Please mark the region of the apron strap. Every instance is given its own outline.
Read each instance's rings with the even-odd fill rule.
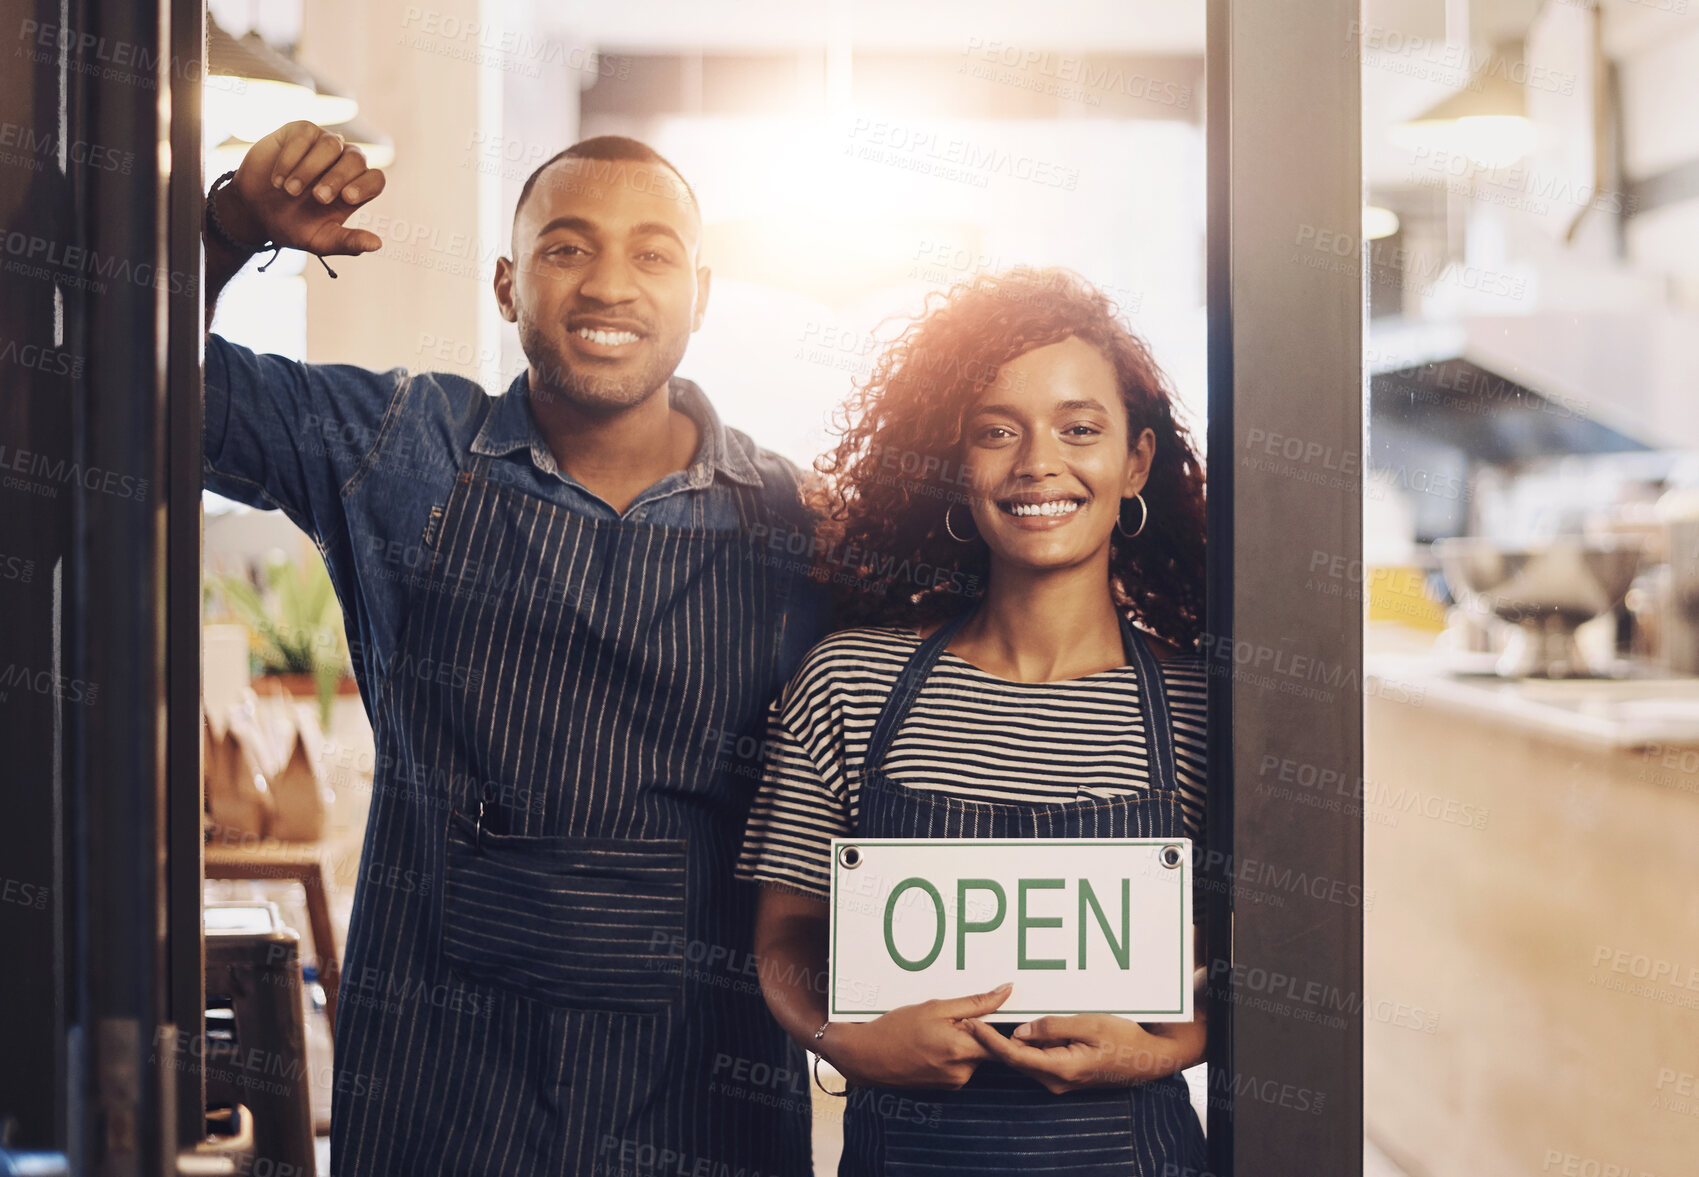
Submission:
[[[1160,666],[1145,640],[1137,633],[1126,614],[1117,609],[1127,656],[1138,677],[1150,768],[1155,778],[1152,783],[1154,787],[1174,792],[1178,789],[1177,771],[1169,708]]]
[[[1178,788],[1170,714],[1159,664],[1124,612],[1117,609],[1125,657],[1137,675],[1153,787],[1174,793]],[[925,681],[951,639],[976,612],[976,605],[944,624],[917,647],[900,672],[876,720],[863,761],[863,778],[882,768],[889,747]]]
[[[732,483],[731,488],[734,493],[734,500],[739,522],[739,529],[746,537],[755,533],[754,528],[757,523],[764,521],[755,489],[741,483]]]
[[[875,723],[863,761],[863,776],[881,767],[888,748],[926,678],[949,642],[976,611],[976,605],[949,621],[920,643],[901,671]]]

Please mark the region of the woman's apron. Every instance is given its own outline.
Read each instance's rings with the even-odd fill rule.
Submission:
[[[782,609],[793,582],[748,539],[761,507],[752,488],[736,485],[741,529],[710,531],[593,520],[491,480],[487,456],[459,477],[428,542],[433,549],[375,708],[378,757],[336,1029],[333,1171],[339,1176],[509,1173],[648,1177],[681,1173],[808,1174],[810,1165],[807,1081],[802,1055],[767,1014],[751,956],[755,888],[734,881],[734,863],[756,777],[725,751],[760,734],[765,708],[781,684]]]
[[[954,1091],[854,1087],[847,1096],[840,1177],[908,1177],[921,1174],[971,1173],[985,1177],[1043,1172],[1079,1177],[1153,1177],[1205,1169],[1205,1140],[1184,1079],[1175,1074],[1128,1088],[1085,1090],[1059,1095],[997,1061],[982,1062],[966,1085]],[[1185,836],[1167,702],[1157,661],[1123,615],[1121,625],[1125,653],[1138,678],[1142,720],[1152,777],[1148,794],[1132,798],[1043,804],[981,802],[902,785],[885,774],[882,761],[932,667],[971,612],[953,619],[920,644],[902,671],[875,724],[864,760],[856,834],[868,838],[1164,838]]]

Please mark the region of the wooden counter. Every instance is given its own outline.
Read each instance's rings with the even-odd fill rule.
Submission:
[[[1431,680],[1427,690],[1382,691],[1371,673],[1365,706],[1365,884],[1371,899],[1365,926],[1365,1115],[1368,1134],[1414,1177],[1545,1174],[1585,1177],[1671,1177],[1699,1173],[1699,741],[1642,746],[1511,714]],[[1420,1009],[1418,1018],[1380,1017],[1377,1009]],[[1399,669],[1407,686],[1421,685],[1406,663]]]

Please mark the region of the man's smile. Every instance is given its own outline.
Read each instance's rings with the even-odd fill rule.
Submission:
[[[583,317],[570,321],[569,333],[588,354],[611,357],[620,355],[645,337],[641,325],[630,320]]]

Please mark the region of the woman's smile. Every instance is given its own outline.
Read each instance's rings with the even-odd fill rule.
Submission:
[[[1077,517],[1089,501],[1089,497],[1081,495],[1023,493],[995,500],[998,510],[1017,526],[1032,530],[1045,530],[1063,526]]]

